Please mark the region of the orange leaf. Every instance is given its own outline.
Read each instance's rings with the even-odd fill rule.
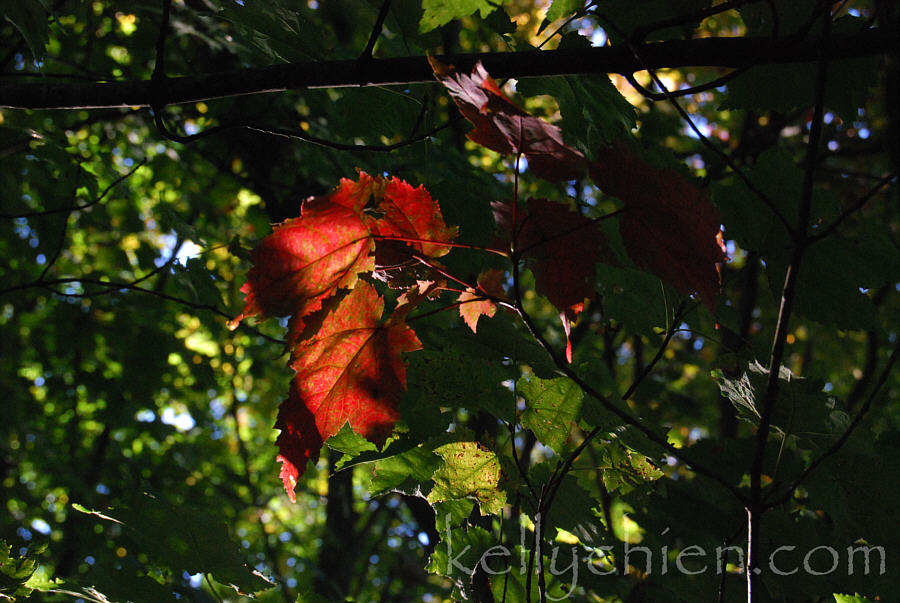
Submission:
[[[477,293],[475,289],[469,288],[458,296],[460,315],[475,334],[478,320],[483,315],[490,318],[495,315],[497,307],[493,301],[484,297],[484,294],[499,298],[505,298],[505,292],[501,284],[504,272],[496,269],[487,269],[480,274],[478,280],[478,289],[484,293]]]

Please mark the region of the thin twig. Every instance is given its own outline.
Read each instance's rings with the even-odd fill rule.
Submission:
[[[0,295],[30,288],[44,288],[55,294],[64,297],[82,298],[96,296],[96,294],[89,294],[67,293],[53,288],[57,285],[76,283],[100,286],[108,288],[110,293],[120,290],[138,291],[195,309],[206,310],[225,318],[229,321],[233,321],[234,317],[213,305],[194,302],[154,290],[137,286],[132,282],[106,281],[94,278],[68,277],[43,281],[39,280],[6,288],[0,291]],[[285,341],[268,335],[242,322],[241,327],[273,343],[285,344]]]
[[[842,212],[833,222],[823,229],[808,237],[807,242],[813,243],[823,239],[833,233],[845,220],[858,211],[885,187],[899,177],[896,171],[882,178],[868,191],[853,204]]]
[[[748,566],[747,577],[748,603],[755,603],[754,593],[759,593],[761,586],[759,553],[761,518],[766,510],[762,494],[762,480],[769,434],[780,387],[780,375],[789,325],[795,299],[800,269],[808,243],[806,230],[811,210],[815,171],[824,120],[824,99],[828,65],[828,59],[824,51],[831,32],[831,2],[825,5],[825,14],[815,92],[815,104],[807,148],[807,158],[796,230],[792,230],[795,244],[790,263],[787,267],[777,322],[768,366],[769,374],[762,399],[759,424],[757,428],[755,452],[750,469],[750,500],[747,506],[748,520]]]
[[[744,73],[750,67],[737,68],[726,74],[703,84],[687,88],[671,91],[667,94],[663,92],[657,93],[651,91],[642,85],[635,79],[633,74],[626,74],[625,77],[631,86],[647,99],[655,101],[662,101],[674,98],[691,95],[717,88],[726,84],[736,77]]]
[[[850,424],[839,438],[829,448],[813,461],[809,465],[801,474],[790,483],[785,491],[764,504],[767,510],[785,503],[797,488],[828,458],[840,450],[869,411],[877,395],[885,384],[894,367],[900,348],[900,342],[895,347],[875,386],[863,405],[854,417]]]

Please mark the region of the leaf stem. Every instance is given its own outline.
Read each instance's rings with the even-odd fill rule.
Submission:
[[[373,235],[370,237],[375,240],[397,241],[411,243],[427,244],[453,248],[459,248],[493,253],[504,257],[508,257],[510,253],[488,247],[468,244],[439,241],[416,238],[391,235]]]

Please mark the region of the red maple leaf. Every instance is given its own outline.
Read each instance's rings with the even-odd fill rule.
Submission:
[[[276,441],[279,451],[277,459],[282,465],[279,476],[291,501],[296,503],[295,492],[296,484],[307,466],[308,461],[316,462],[319,457],[323,439],[316,425],[314,416],[307,406],[303,403],[299,389],[299,382],[295,378],[291,383],[289,397],[281,403],[275,425],[281,432]]]
[[[590,165],[591,178],[604,193],[619,198],[625,205],[619,224],[619,230],[629,256],[636,264],[686,294],[697,293],[708,308],[714,312],[720,284],[719,266],[725,261],[725,252],[720,236],[720,223],[714,206],[700,189],[673,170],[655,168],[623,146],[599,149],[596,161]]]
[[[251,253],[254,264],[242,289],[246,296],[242,313],[229,324],[234,327],[244,318],[259,314],[267,317],[292,315],[290,337],[291,342],[304,328],[303,317],[321,308],[323,300],[332,296],[340,289],[352,287],[359,273],[374,271],[376,261],[381,266],[401,263],[410,259],[410,251],[430,257],[443,256],[450,248],[445,244],[455,238],[458,229],[445,225],[438,205],[422,186],[415,188],[402,180],[375,177],[360,171],[358,180],[343,179],[330,195],[310,198],[303,203],[301,216],[280,224]]]
[[[446,88],[455,101],[464,117],[474,125],[475,129],[468,134],[469,139],[501,154],[524,154],[532,171],[541,178],[552,181],[571,180],[580,176],[585,166],[585,158],[579,151],[565,144],[559,128],[529,114],[515,105],[499,88],[480,62],[475,65],[471,77],[446,66],[431,57],[430,61],[437,78]]]
[[[370,284],[360,281],[323,320],[315,334],[297,344],[292,351],[291,366],[296,372],[289,397],[282,404],[276,426],[282,430],[278,442],[282,464],[281,477],[290,496],[309,459],[317,459],[322,443],[348,423],[354,431],[380,445],[384,443],[398,417],[398,404],[406,385],[406,369],[401,354],[422,348],[413,330],[396,317],[383,325],[380,321],[385,303]]]
[[[376,238],[376,262],[382,266],[400,263],[410,257],[410,250],[427,257],[438,257],[446,254],[451,247],[441,244],[453,241],[457,234],[457,227],[446,227],[438,205],[423,186],[414,187],[399,179],[393,178],[389,180],[381,179],[380,197],[374,210],[377,217],[367,216],[372,233]],[[399,240],[377,240],[380,237],[395,237]],[[361,179],[365,174],[361,173]]]
[[[302,318],[320,308],[323,300],[335,294],[338,289],[352,287],[359,273],[374,270],[373,245],[370,233],[359,212],[340,204],[335,203],[328,197],[313,197],[304,202],[300,217],[288,220],[275,227],[272,234],[264,238],[250,254],[254,263],[241,290],[246,294],[243,311],[230,325],[235,326],[243,318],[259,314],[265,317],[293,315],[297,330],[302,327]]]

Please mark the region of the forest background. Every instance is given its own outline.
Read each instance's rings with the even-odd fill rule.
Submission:
[[[750,0],[518,0],[102,1],[34,0],[0,5],[0,390],[4,411],[0,451],[0,598],[48,601],[444,601],[892,601],[900,591],[899,408],[896,365],[900,269],[897,173],[900,162],[900,5],[891,1]]]

